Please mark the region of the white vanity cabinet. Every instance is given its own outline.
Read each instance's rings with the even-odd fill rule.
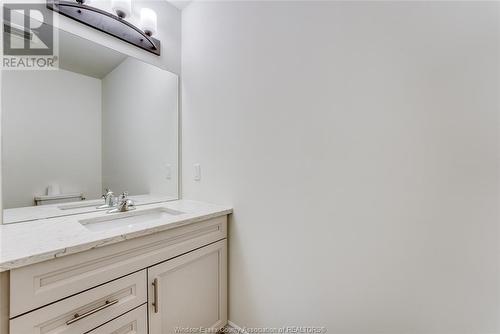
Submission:
[[[221,328],[227,323],[227,215],[196,222],[86,251],[10,270],[10,334],[152,334],[174,334],[177,328]]]

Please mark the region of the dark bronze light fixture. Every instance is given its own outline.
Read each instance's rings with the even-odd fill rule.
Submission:
[[[144,7],[141,11],[141,29],[124,19],[130,15],[130,0],[115,0],[111,2],[116,15],[95,7],[85,4],[85,0],[75,0],[71,1],[61,0],[47,0],[47,7],[50,9],[100,31],[104,32],[152,53],[159,56],[161,47],[160,41],[152,37],[156,31],[156,14],[150,9]]]

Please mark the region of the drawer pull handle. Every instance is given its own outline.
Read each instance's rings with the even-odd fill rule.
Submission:
[[[152,305],[154,308],[154,313],[158,313],[159,309],[159,303],[158,284],[158,280],[159,279],[155,278],[152,284],[154,289],[153,294],[154,292],[154,300],[152,304]]]
[[[71,325],[71,324],[98,312],[111,306],[119,302],[119,300],[114,300],[112,301],[106,301],[105,304],[100,306],[85,313],[80,315],[81,314],[76,313],[73,319],[67,321],[65,325]]]

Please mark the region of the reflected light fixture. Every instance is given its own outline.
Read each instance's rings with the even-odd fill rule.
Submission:
[[[155,12],[151,9],[147,8],[142,8],[140,14],[140,26],[142,30],[147,34],[145,35],[151,36],[155,34],[157,29],[157,16]]]
[[[132,14],[132,0],[111,0],[111,7],[114,13],[109,12],[99,8],[90,5],[90,0],[47,0],[47,7],[50,9],[70,18],[120,39],[159,56],[160,54],[161,44],[159,40],[153,37],[157,32],[157,15],[152,9],[146,8],[142,8],[140,12],[140,28],[130,23],[128,19]]]
[[[131,1],[132,0],[112,0],[111,3],[112,10],[115,12],[118,17],[122,18],[122,19],[130,16],[132,11],[131,6],[132,6]]]

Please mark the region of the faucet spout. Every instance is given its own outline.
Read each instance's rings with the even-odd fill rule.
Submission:
[[[116,208],[112,209],[106,212],[109,213],[125,212],[129,211],[137,209],[136,208],[134,203],[132,199],[128,199],[128,192],[123,192],[120,196],[120,198]]]

